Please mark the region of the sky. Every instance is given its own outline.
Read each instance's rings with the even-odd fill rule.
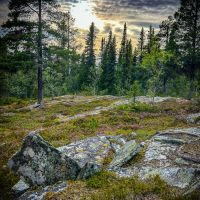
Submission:
[[[70,10],[72,15],[75,19],[75,25],[79,30],[84,39],[86,32],[89,28],[91,22],[94,22],[96,27],[98,31],[97,43],[100,43],[100,39],[108,34],[111,29],[115,35],[119,43],[122,34],[123,28],[124,23],[126,22],[128,27],[128,37],[133,40],[133,45],[136,46],[137,41],[141,28],[144,27],[146,32],[150,24],[156,29],[158,29],[160,23],[175,12],[179,6],[180,3],[179,0],[59,0],[62,6],[63,11],[67,11]],[[8,11],[7,5],[9,0],[0,0],[0,25],[6,20],[6,18]]]

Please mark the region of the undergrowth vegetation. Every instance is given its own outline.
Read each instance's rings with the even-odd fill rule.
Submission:
[[[103,111],[100,115],[90,116],[80,119],[76,119],[62,123],[58,119],[58,115],[62,115],[65,117],[93,110],[97,107],[110,105],[117,100],[108,100],[104,99],[89,101],[90,97],[84,97],[83,101],[79,101],[74,97],[64,101],[58,98],[52,101],[46,98],[46,107],[43,109],[30,109],[26,107],[34,102],[30,101],[19,101],[0,107],[0,143],[0,181],[1,195],[0,199],[13,199],[9,189],[17,182],[18,178],[9,171],[6,165],[8,160],[19,148],[25,135],[31,131],[37,130],[46,140],[56,147],[68,144],[71,142],[100,134],[115,135],[123,134],[134,139],[139,142],[143,141],[149,138],[158,131],[170,128],[183,127],[191,127],[183,121],[179,120],[175,116],[200,111],[200,107],[195,103],[185,101],[177,103],[176,101],[168,101],[161,103],[150,105],[141,103],[119,106],[108,111]],[[102,199],[101,197],[103,194],[103,199],[134,199],[135,195],[147,195],[150,193],[157,195],[164,199],[166,191],[168,191],[167,186],[158,177],[152,180],[151,185],[147,183],[141,182],[136,178],[130,179],[118,179],[112,174],[104,171],[84,182],[73,183],[74,187],[78,186],[75,184],[82,184],[85,192],[89,190],[89,194],[88,198],[94,200]],[[107,165],[112,159],[113,153],[110,151],[110,155],[104,164]],[[67,199],[67,193],[62,198],[56,197],[52,194],[52,199]],[[139,162],[143,155],[142,151],[141,153],[134,162]],[[134,132],[137,134],[129,135]],[[130,198],[126,195],[132,195]]]

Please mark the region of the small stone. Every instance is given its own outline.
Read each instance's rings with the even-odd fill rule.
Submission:
[[[29,185],[22,180],[20,178],[20,181],[13,186],[12,189],[11,189],[15,196],[19,196],[26,192],[30,187],[29,186]]]

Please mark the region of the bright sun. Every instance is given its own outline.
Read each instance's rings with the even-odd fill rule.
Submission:
[[[104,25],[103,21],[102,21],[96,17],[92,10],[91,6],[90,5],[87,1],[80,1],[80,2],[75,5],[75,6],[71,8],[71,13],[72,15],[75,19],[75,25],[80,28],[83,29],[88,29],[89,25],[90,27],[91,22],[94,22],[96,27],[100,29],[102,29]]]

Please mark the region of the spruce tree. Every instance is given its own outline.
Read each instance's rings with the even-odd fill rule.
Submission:
[[[119,55],[117,69],[117,80],[118,92],[120,93],[124,93],[128,86],[127,81],[127,69],[128,67],[126,63],[127,56],[126,58],[127,50],[127,27],[125,22],[122,38],[121,45],[119,52]]]
[[[147,46],[147,53],[150,53],[152,49],[153,45],[154,33],[154,28],[152,28],[152,25],[150,25],[147,37],[148,41]]]
[[[82,60],[81,71],[79,80],[82,87],[93,87],[93,84],[95,80],[95,72],[96,68],[95,64],[96,60],[95,51],[95,37],[96,39],[95,32],[95,28],[94,23],[92,23],[89,29],[86,40],[86,44],[84,52],[82,56],[83,57]]]
[[[125,77],[125,73],[126,75],[127,88],[128,90],[133,81],[133,75],[132,77],[133,71],[133,51],[132,42],[130,39],[128,42],[127,40],[126,51],[126,67],[127,65],[126,69],[125,67],[126,71],[124,71],[124,75]]]
[[[176,39],[179,46],[180,53],[182,57],[183,62],[183,66],[186,74],[189,77],[190,81],[190,91],[188,95],[189,99],[190,98],[194,95],[195,89],[195,77],[197,73],[198,70],[200,70],[200,37],[199,39],[200,31],[200,1],[198,0],[181,0],[181,6],[177,12],[175,13],[175,17],[177,24],[178,32],[177,30],[177,35],[178,37]]]
[[[105,44],[105,46],[102,50],[101,67],[102,71],[100,79],[100,83],[99,87],[100,89],[108,94],[115,94],[115,77],[116,59],[116,41],[115,37],[112,36],[112,31],[110,31],[109,35],[108,40]]]
[[[139,59],[141,63],[142,61],[144,48],[145,38],[145,34],[143,26],[140,33],[140,34],[138,46],[140,54],[140,58]]]

